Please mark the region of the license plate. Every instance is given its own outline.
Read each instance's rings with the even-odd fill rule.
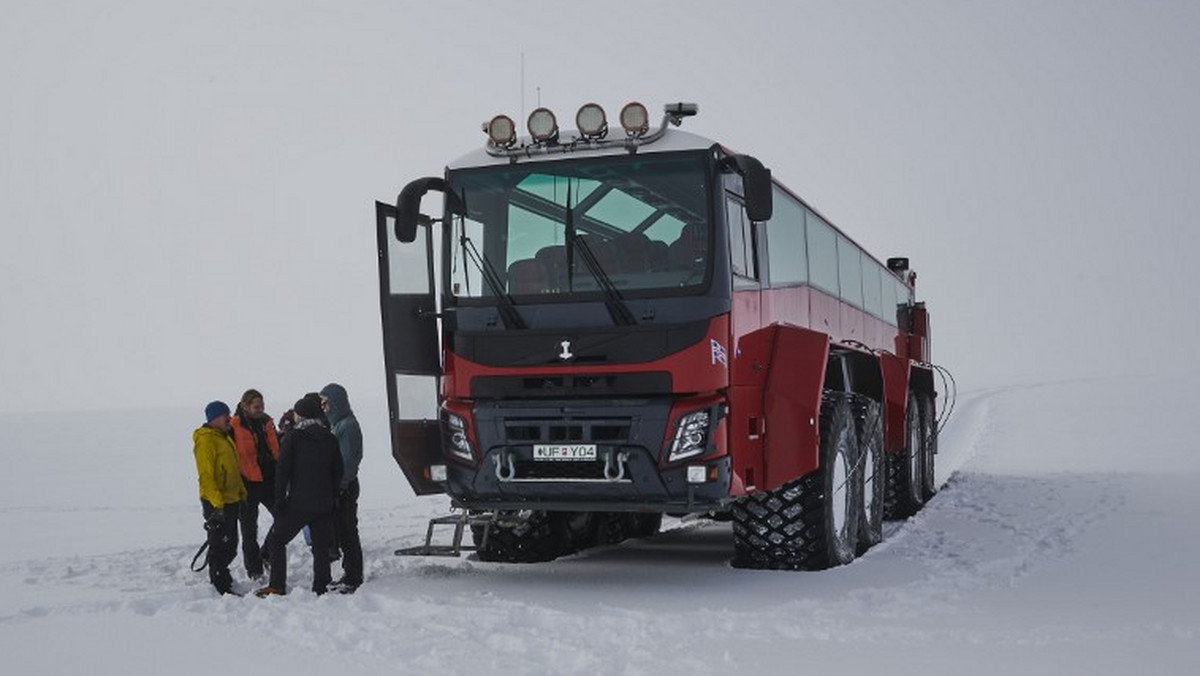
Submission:
[[[595,461],[597,457],[597,446],[593,444],[580,444],[546,445],[540,444],[533,447],[533,456],[535,461]]]

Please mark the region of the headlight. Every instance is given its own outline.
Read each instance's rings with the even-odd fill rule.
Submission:
[[[673,462],[700,454],[706,451],[708,446],[708,434],[710,423],[710,411],[705,409],[687,414],[681,417],[677,429],[673,445],[668,457],[668,462]]]
[[[446,413],[447,440],[450,450],[457,456],[470,461],[474,461],[474,454],[467,433],[466,423],[463,418],[453,413]]]

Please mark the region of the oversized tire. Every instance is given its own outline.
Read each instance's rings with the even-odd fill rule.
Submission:
[[[563,554],[574,553],[593,546],[597,543],[597,514],[589,512],[556,512],[551,515],[552,527],[561,529],[562,533],[561,537],[564,544]]]
[[[597,520],[596,535],[596,544],[601,546],[617,544],[631,537],[631,530],[633,526],[632,515],[619,512],[601,512],[594,514]]]
[[[884,513],[885,485],[884,423],[881,403],[867,397],[857,394],[852,402],[859,449],[859,459],[857,467],[862,476],[862,493],[857,550],[860,555],[882,540],[882,526]]]
[[[775,490],[761,491],[735,502],[732,507],[735,567],[758,569],[816,570],[849,563],[856,554],[859,507],[853,468],[858,455],[857,440],[849,394],[826,391],[821,407],[818,469]]]
[[[923,454],[922,478],[923,496],[926,502],[936,495],[938,487],[935,469],[935,459],[937,451],[937,439],[938,435],[936,409],[936,398],[932,395],[922,395],[920,399],[922,424]]]
[[[886,488],[884,518],[890,520],[907,518],[920,510],[925,500],[924,494],[925,438],[920,405],[916,394],[910,392],[907,404],[906,417],[906,447],[898,452],[888,453],[886,459]]]
[[[629,515],[631,523],[630,532],[630,537],[641,538],[646,538],[651,537],[657,534],[661,528],[663,517],[663,513],[635,513]]]
[[[560,520],[549,512],[537,510],[501,513],[490,527],[485,543],[483,526],[471,526],[472,538],[477,549],[476,553],[480,561],[512,563],[530,563],[550,561],[569,551],[569,543],[565,539]]]
[[[708,519],[715,522],[728,522],[732,521],[732,514],[730,509],[724,509],[718,511],[714,510],[707,513],[704,518]]]

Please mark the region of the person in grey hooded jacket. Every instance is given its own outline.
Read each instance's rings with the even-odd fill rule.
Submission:
[[[346,389],[339,384],[331,383],[320,391],[321,401],[333,434],[338,440],[344,468],[335,514],[335,537],[342,554],[343,577],[334,584],[343,592],[352,591],[363,583],[363,558],[358,529],[357,507],[360,490],[358,478],[358,469],[362,459],[363,445],[361,428],[351,408]]]

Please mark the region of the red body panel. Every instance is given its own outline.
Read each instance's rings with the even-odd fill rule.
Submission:
[[[928,354],[928,340],[919,334],[910,338],[908,333],[814,287],[800,286],[735,292],[732,344],[738,345],[733,367],[735,388],[731,395],[731,407],[736,418],[760,415],[769,423],[765,436],[753,444],[739,435],[730,439],[736,475],[749,470],[759,479],[758,488],[772,488],[816,468],[816,427],[806,424],[818,417],[829,345],[845,341],[863,344],[879,354],[885,402],[885,449],[892,450],[904,448],[910,347]],[[913,312],[914,329],[928,329],[928,315],[922,308]],[[742,318],[736,315],[736,308],[759,307],[759,311]],[[749,354],[762,367],[757,371],[742,361]],[[788,329],[777,333],[765,333],[772,326]]]
[[[834,296],[813,287],[801,286],[735,292],[734,297],[746,294],[762,295],[761,310],[758,316],[760,323],[755,329],[778,323],[789,324],[827,334],[832,342],[849,341],[858,341],[873,349],[889,351],[906,357],[905,347],[897,348],[898,344],[907,345],[907,337],[900,329],[846,303]],[[746,325],[734,317],[735,326]]]
[[[671,373],[674,393],[707,393],[722,390],[729,385],[729,366],[715,358],[711,341],[716,341],[724,348],[729,346],[730,320],[729,315],[721,315],[710,320],[708,331],[704,339],[683,350],[658,360],[635,364],[582,364],[566,363],[560,366],[530,367],[494,367],[472,362],[446,349],[445,354],[444,373],[441,384],[443,396],[449,399],[468,400],[472,398],[471,379],[480,376],[523,376],[581,374],[597,374],[631,372],[664,371]]]
[[[811,300],[810,287],[804,286],[762,290],[762,315],[771,318],[775,321],[786,322],[794,325],[815,328],[821,325],[824,332],[830,329],[822,323],[816,323],[809,319],[814,316],[810,307]]]
[[[775,332],[770,330],[756,330],[743,335],[733,343],[735,347],[731,368],[733,386],[730,390],[730,416],[732,423],[729,427],[733,474],[750,490],[760,485],[765,475],[765,463],[763,443],[764,391],[773,351]]]
[[[930,361],[930,324],[928,312],[922,305],[912,307],[910,316],[912,325],[908,348],[912,359],[926,362]]]
[[[778,487],[817,469],[820,407],[831,345],[846,341],[846,348],[877,350],[883,384],[885,416],[885,446],[889,451],[904,447],[910,364],[908,353],[910,341],[927,351],[927,339],[913,336],[824,292],[808,286],[738,291],[733,294],[730,314],[712,318],[704,340],[657,361],[635,364],[568,364],[537,367],[492,367],[475,363],[447,350],[441,388],[449,409],[469,416],[472,379],[479,376],[593,374],[639,371],[664,371],[672,374],[672,392],[683,395],[672,407],[671,420],[716,398],[727,398],[730,414],[714,429],[715,452],[706,457],[730,456],[732,474],[730,496]],[[712,343],[727,349],[727,364],[718,359]],[[927,314],[913,318],[927,329]]]
[[[811,287],[802,287],[809,297],[810,319],[807,323],[798,322],[792,317],[784,315],[769,317],[775,321],[785,321],[826,333],[832,337],[841,337],[841,314],[840,309],[842,304],[840,300]],[[772,289],[767,293],[776,294],[795,293],[796,289],[785,288],[781,289]]]

